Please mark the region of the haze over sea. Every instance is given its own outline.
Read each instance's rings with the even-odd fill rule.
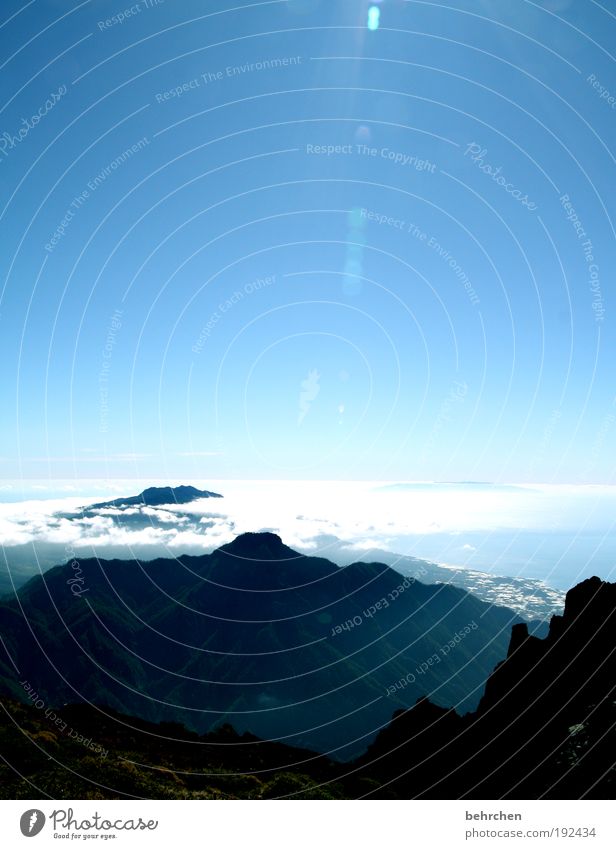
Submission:
[[[212,550],[246,531],[270,530],[279,534],[288,546],[340,562],[369,557],[370,549],[383,550],[499,575],[540,579],[553,588],[565,590],[592,574],[612,581],[616,575],[616,486],[599,485],[501,485],[485,483],[376,482],[217,480],[163,481],[125,480],[64,480],[51,483],[42,481],[5,482],[0,493],[0,538],[9,571],[17,563],[21,574],[34,574],[75,554],[85,556],[175,556]],[[119,520],[113,510],[99,511],[95,517],[81,517],[77,509],[91,502],[136,494],[151,485],[175,485],[187,483],[222,494],[224,498],[141,510],[139,526]]]

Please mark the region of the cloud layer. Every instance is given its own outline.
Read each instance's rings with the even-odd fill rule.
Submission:
[[[288,546],[343,562],[375,549],[420,556],[446,563],[485,569],[485,553],[494,539],[520,540],[521,536],[567,534],[570,540],[581,534],[592,534],[614,543],[613,517],[616,513],[616,487],[493,486],[484,484],[381,484],[373,482],[309,482],[209,481],[207,487],[223,493],[224,499],[204,499],[187,504],[88,510],[88,503],[100,502],[102,483],[89,494],[0,504],[0,536],[9,570],[14,568],[19,578],[25,570],[30,574],[75,556],[126,557],[146,558],[208,552],[247,531],[271,530],[279,534]],[[509,553],[503,548],[502,563],[491,561],[488,570],[515,576],[521,568],[510,542]],[[105,496],[134,495],[143,488],[139,482],[109,484]],[[532,562],[532,550],[526,558]]]

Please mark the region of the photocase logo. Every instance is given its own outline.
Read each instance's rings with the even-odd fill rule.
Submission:
[[[33,837],[39,834],[44,827],[46,818],[43,812],[37,809],[29,809],[21,816],[20,823],[20,828],[23,835],[27,837]]]

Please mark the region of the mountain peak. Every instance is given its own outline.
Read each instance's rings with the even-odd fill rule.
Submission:
[[[231,542],[223,546],[218,550],[228,555],[242,559],[267,562],[302,558],[302,555],[285,545],[280,537],[272,532],[265,531],[261,532],[247,532],[240,535]]]

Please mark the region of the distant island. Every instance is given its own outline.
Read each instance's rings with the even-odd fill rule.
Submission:
[[[206,498],[223,498],[220,494],[209,491],[200,490],[192,486],[181,485],[177,487],[151,487],[144,490],[139,495],[128,497],[122,497],[112,500],[89,505],[83,509],[92,510],[114,507],[149,506],[160,506],[166,504],[184,504]]]

